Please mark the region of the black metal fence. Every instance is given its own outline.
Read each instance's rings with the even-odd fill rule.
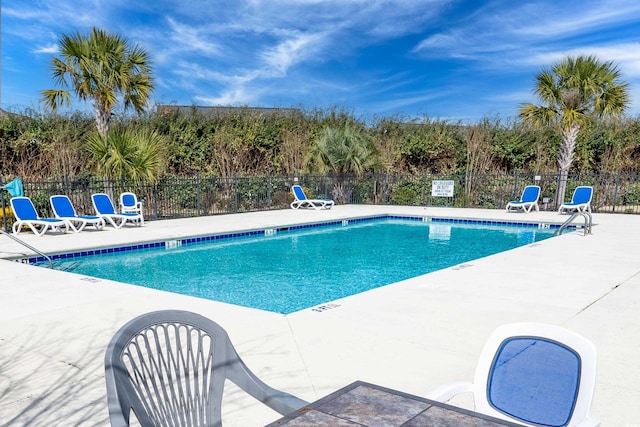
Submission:
[[[109,194],[117,205],[120,192],[133,191],[145,203],[145,218],[150,220],[234,213],[287,208],[293,199],[290,188],[295,183],[301,184],[310,198],[332,198],[339,204],[407,205],[488,208],[504,208],[509,201],[518,199],[524,186],[534,184],[541,186],[540,206],[544,211],[557,209],[556,194],[560,178],[559,174],[540,175],[520,174],[498,175],[397,175],[376,174],[362,177],[342,176],[312,176],[204,177],[166,177],[155,185],[134,184],[124,181],[115,182],[81,177],[66,177],[59,180],[39,181],[23,180],[25,195],[30,197],[41,216],[51,216],[49,197],[58,194],[67,194],[80,214],[90,214],[94,211],[90,194],[101,192]],[[569,175],[565,200],[570,200],[573,190],[580,185],[594,186],[592,209],[596,212],[640,213],[640,174]],[[6,231],[13,220],[9,207],[10,194],[2,189],[0,196],[2,211],[0,217]],[[433,195],[434,181],[453,181],[453,192],[450,197]],[[8,181],[3,176],[0,185]]]

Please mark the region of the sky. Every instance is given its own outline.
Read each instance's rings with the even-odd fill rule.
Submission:
[[[1,0],[2,53],[1,108],[15,112],[31,109],[45,111],[40,99],[42,90],[58,88],[51,78],[50,62],[58,53],[58,42],[61,34],[89,34],[93,26],[118,34],[149,51],[156,83],[150,106],[161,104],[209,106],[237,106],[318,109],[339,108],[367,121],[377,117],[428,118],[471,123],[487,118],[514,119],[522,103],[539,103],[533,93],[536,74],[567,56],[594,55],[604,61],[613,61],[629,86],[631,102],[626,114],[632,118],[640,114],[640,2],[636,0],[492,0],[49,0]],[[70,110],[91,111],[92,104],[76,100]]]

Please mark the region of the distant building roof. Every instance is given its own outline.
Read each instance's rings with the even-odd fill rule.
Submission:
[[[168,105],[157,105],[157,112],[161,114],[169,114],[177,112],[181,114],[188,115],[196,113],[204,116],[215,117],[222,116],[228,114],[237,114],[239,113],[253,115],[268,115],[278,113],[292,114],[301,112],[296,108],[284,108],[252,107],[235,107],[213,106],[190,106]]]

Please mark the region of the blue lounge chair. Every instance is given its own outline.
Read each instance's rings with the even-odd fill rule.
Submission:
[[[540,194],[541,190],[539,186],[535,185],[525,186],[522,195],[519,201],[511,201],[507,204],[506,209],[508,211],[516,211],[521,210],[526,213],[530,212],[533,208],[534,210],[539,211],[538,201]]]
[[[104,193],[92,194],[92,201],[97,215],[113,226],[115,228],[122,228],[128,221],[138,226],[142,225],[142,219],[141,215],[132,213],[117,213],[109,196]]]
[[[76,233],[81,231],[88,225],[92,225],[95,229],[99,230],[103,228],[106,222],[99,216],[77,215],[74,207],[68,196],[64,195],[55,195],[50,197],[50,203],[55,217],[67,221],[69,228]]]
[[[19,234],[23,226],[25,226],[32,230],[37,236],[41,236],[49,230],[53,231],[66,232],[68,228],[68,222],[64,220],[55,218],[43,218],[39,216],[32,202],[27,196],[11,197],[10,202],[16,220],[13,225],[13,234]]]
[[[567,202],[562,204],[559,208],[560,213],[573,211],[582,212],[586,211],[591,212],[591,206],[590,206],[593,195],[593,187],[589,186],[578,186],[574,191],[571,202]]]
[[[334,201],[330,199],[308,199],[305,194],[304,191],[300,185],[292,185],[292,191],[295,199],[290,205],[292,209],[307,208],[312,208],[317,210],[324,209],[329,209],[334,206]]]
[[[595,387],[597,355],[595,346],[585,338],[573,332],[554,325],[531,323],[517,323],[501,326],[495,330],[488,339],[478,361],[473,382],[454,382],[432,391],[426,397],[430,399],[445,402],[460,393],[472,393],[476,411],[481,413],[527,426],[581,427],[596,427],[600,425],[598,420],[591,418],[590,411]]]
[[[236,351],[226,331],[215,322],[196,313],[176,310],[165,310],[144,314],[130,321],[117,331],[108,346],[105,356],[105,375],[109,416],[112,426],[130,426],[132,411],[140,426],[221,426],[221,410],[224,389],[228,380],[254,398],[283,415],[296,411],[309,403],[290,394],[270,387],[249,370]]]
[[[120,211],[123,213],[138,213],[141,217],[141,223],[144,224],[143,207],[143,202],[137,200],[135,193],[129,192],[122,192],[119,199],[120,205]]]

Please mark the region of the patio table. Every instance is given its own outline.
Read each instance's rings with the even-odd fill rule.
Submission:
[[[359,427],[357,426],[376,427],[486,427],[503,426],[522,427],[522,425],[502,420],[464,409],[361,381],[357,381],[266,426],[271,427],[283,426],[292,427],[330,426]]]

